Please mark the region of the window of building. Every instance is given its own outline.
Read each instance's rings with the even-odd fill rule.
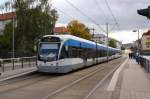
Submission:
[[[146,41],[150,41],[150,37],[145,38],[148,40]]]
[[[150,42],[147,42],[146,45],[147,48],[150,48]]]

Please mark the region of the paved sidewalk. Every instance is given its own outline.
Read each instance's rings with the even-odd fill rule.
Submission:
[[[123,77],[121,85],[120,94],[120,98],[118,99],[150,99],[150,82],[146,75],[146,74],[142,67],[136,63],[136,61],[132,59],[129,59],[125,66],[125,67],[122,72],[123,72],[123,76],[121,77]]]
[[[28,67],[20,69],[13,70],[4,72],[1,73],[0,77],[0,81],[2,81],[6,80],[20,76],[30,73],[37,71],[37,67],[35,66],[33,67]]]

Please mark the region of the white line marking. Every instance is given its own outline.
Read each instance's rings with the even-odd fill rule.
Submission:
[[[0,78],[0,82],[14,78],[25,75],[26,74],[27,74],[37,71],[37,69],[31,69],[33,70],[24,71],[21,73],[14,74],[6,77],[7,78]]]
[[[122,66],[120,65],[124,63],[122,61],[120,64],[115,67],[117,68],[115,68],[111,71],[101,80],[99,82],[88,94],[87,97],[86,95],[84,99],[87,99],[99,88],[110,75],[114,73],[114,71],[116,71],[119,66]]]
[[[117,69],[112,78],[107,89],[107,91],[114,91],[116,85],[118,80],[119,75],[121,71],[127,62],[128,60],[127,58],[122,65],[121,63],[121,66]]]
[[[104,66],[103,68],[96,70],[95,70],[87,75],[80,78],[76,80],[69,84],[68,84],[65,86],[53,92],[42,98],[43,99],[48,99],[48,98],[53,96],[54,95],[55,95],[60,92],[68,88],[81,81],[91,76],[104,69]]]

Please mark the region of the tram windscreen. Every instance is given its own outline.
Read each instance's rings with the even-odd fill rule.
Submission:
[[[56,60],[59,48],[58,44],[42,43],[40,45],[39,51],[40,59],[48,61],[52,61]]]

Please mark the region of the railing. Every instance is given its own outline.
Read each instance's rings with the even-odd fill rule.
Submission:
[[[33,67],[37,66],[37,57],[35,56],[31,57],[26,57],[14,58],[4,59],[0,59],[0,72],[3,72],[12,70],[21,69],[22,68]]]
[[[136,58],[136,61],[149,73],[150,71],[150,59],[146,58],[142,56],[140,56]]]

